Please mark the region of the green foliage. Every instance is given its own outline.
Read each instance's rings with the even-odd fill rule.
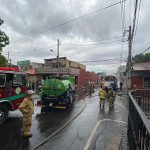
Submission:
[[[4,67],[7,66],[7,62],[6,58],[2,55],[1,54],[0,52],[0,67]]]
[[[4,21],[0,18],[0,25],[2,25]]]
[[[120,81],[124,82],[125,79],[124,74],[125,70],[125,66],[123,64],[121,67],[120,65],[117,69],[117,70],[116,74]]]
[[[147,53],[143,54],[139,54],[135,56],[132,58],[133,64],[144,62],[150,62],[150,53]]]
[[[2,52],[2,48],[9,44],[9,37],[5,34],[6,33],[1,30],[0,31],[0,52]],[[4,22],[0,17],[0,27]]]
[[[0,66],[6,66],[7,65],[7,61],[5,57],[2,55],[2,48],[6,46],[7,45],[9,45],[9,37],[5,34],[6,33],[1,30],[0,31]],[[4,22],[0,17],[0,27]]]
[[[98,75],[106,75],[106,72],[104,71],[100,72],[99,71]]]
[[[4,47],[9,44],[9,38],[4,32],[0,30],[0,49],[2,52],[2,47]]]

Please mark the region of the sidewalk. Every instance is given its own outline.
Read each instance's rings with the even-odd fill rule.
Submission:
[[[118,150],[116,149],[121,150],[127,150],[128,148],[127,143],[127,117],[125,121],[126,123],[122,128],[121,132],[122,133],[112,139],[112,144],[111,142],[108,148],[108,150]],[[129,105],[128,100],[127,92],[128,91],[124,90],[120,92],[118,92],[118,96],[120,97],[120,101],[122,104],[127,110],[125,115],[128,117],[128,103]]]
[[[100,115],[101,113],[99,120],[95,126],[87,142],[85,149],[92,150],[92,149],[99,150],[127,150],[127,130],[128,112],[128,108],[127,110],[128,105],[127,92],[125,91],[120,91],[122,92],[118,92],[115,102],[115,105],[113,110],[109,111],[109,107],[107,101],[105,104],[105,108],[100,110]]]

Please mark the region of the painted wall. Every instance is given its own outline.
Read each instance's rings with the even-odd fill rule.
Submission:
[[[131,79],[131,85],[132,89],[143,88],[143,77],[137,76],[132,76]]]
[[[132,89],[140,88],[144,88],[144,77],[150,77],[150,71],[132,71],[131,84]]]
[[[94,85],[96,85],[100,86],[100,76],[98,75],[94,72],[88,72],[87,70],[86,75],[86,84],[91,84],[89,83],[94,82]]]
[[[98,75],[94,72],[90,72],[83,69],[80,69],[80,75],[78,77],[78,87],[82,87],[87,86],[92,83],[93,85],[93,82],[96,87],[96,85],[100,86],[100,76]]]
[[[86,85],[86,71],[84,69],[80,69],[80,73],[78,77],[78,87],[82,87]]]

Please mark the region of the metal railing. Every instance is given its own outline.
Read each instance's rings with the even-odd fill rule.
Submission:
[[[150,113],[150,90],[135,90],[129,92],[129,109],[128,126],[128,138],[129,150],[150,150]]]

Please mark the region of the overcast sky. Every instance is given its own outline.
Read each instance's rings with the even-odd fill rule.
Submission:
[[[12,0],[0,0],[0,17],[5,21],[1,28],[10,38],[10,44],[3,49],[3,53],[7,59],[9,50],[11,60],[15,65],[17,61],[27,60],[31,60],[31,62],[44,62],[44,58],[52,58],[56,57],[57,49],[57,39],[60,38],[60,57],[64,56],[71,60],[81,62],[87,66],[87,70],[99,72],[104,71],[109,73],[113,73],[119,65],[124,64],[124,60],[127,58],[128,52],[128,45],[127,40],[128,32],[126,32],[125,37],[122,38],[122,26],[127,31],[130,24],[132,26],[134,10],[134,0],[128,0],[125,2],[125,6],[121,4],[116,5],[100,11],[96,11],[121,1],[119,0]],[[145,0],[141,2],[135,40],[133,47],[133,54],[146,49],[150,46],[149,40],[150,32],[149,28],[150,24],[149,20],[150,10],[149,8],[150,4],[150,0]],[[96,12],[66,24],[57,27],[55,27],[68,21],[90,13],[92,12]],[[125,16],[123,21],[121,13],[125,8]],[[55,53],[50,51],[50,49],[54,49]],[[121,63],[120,59],[121,55],[123,57]],[[91,62],[93,61],[100,61],[98,62]],[[122,39],[125,41],[123,44]],[[82,62],[87,61],[89,62]]]

